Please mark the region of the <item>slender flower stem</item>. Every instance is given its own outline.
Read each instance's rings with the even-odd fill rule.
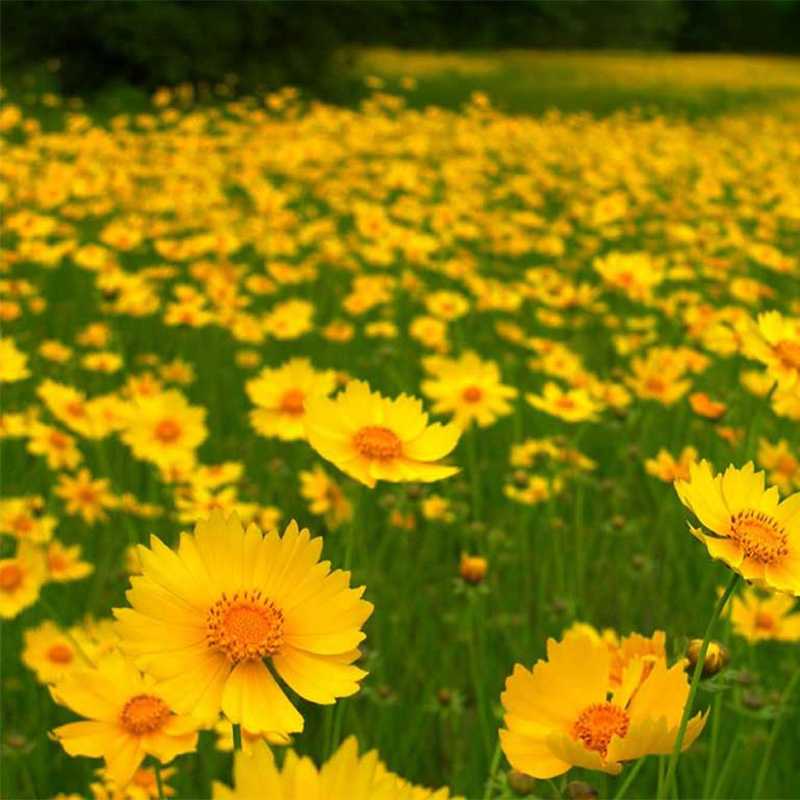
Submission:
[[[797,669],[787,684],[782,694],[780,703],[781,713],[774,721],[760,767],[752,797],[757,800],[763,796],[763,787],[768,774],[772,756],[784,716],[783,709],[790,699],[800,678],[800,669]]]
[[[156,780],[158,792],[158,796],[159,800],[164,800],[165,796],[164,793],[163,782],[161,772],[161,765],[157,759],[153,759],[154,769]]]
[[[709,645],[714,628],[729,598],[733,592],[739,580],[739,574],[734,572],[724,592],[717,601],[707,626],[694,670],[689,692],[673,750],[670,759],[665,781],[658,796],[659,800],[666,798],[670,793],[675,781],[676,772],[685,735],[699,685]]]
[[[641,757],[630,771],[622,785],[615,796],[615,800],[621,800],[627,793],[645,762],[647,758]]]
[[[233,745],[234,751],[242,751],[242,737],[240,724],[233,723],[232,725]]]
[[[492,792],[493,781],[499,765],[502,753],[499,737],[498,738],[486,783],[483,800],[490,800]]]
[[[482,513],[482,494],[477,441],[478,435],[478,429],[477,424],[473,424],[472,429],[466,432],[469,465],[472,493],[472,512],[474,521],[481,521]]]

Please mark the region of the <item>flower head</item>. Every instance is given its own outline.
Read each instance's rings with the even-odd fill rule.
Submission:
[[[423,412],[421,401],[404,394],[394,399],[385,398],[361,381],[352,381],[334,399],[314,398],[307,407],[306,427],[309,443],[321,455],[352,477],[373,488],[379,480],[398,482],[415,481],[430,482],[447,478],[458,472],[458,468],[437,463],[454,449],[460,436],[460,428],[455,425],[428,424],[428,415]]]
[[[205,720],[213,720],[220,712],[252,733],[289,733],[302,731],[304,720],[276,682],[266,661],[299,696],[322,705],[356,693],[366,673],[352,664],[360,656],[357,647],[364,637],[361,627],[372,612],[372,604],[360,599],[365,587],[349,588],[349,572],[331,571],[329,562],[319,562],[322,542],[292,522],[281,537],[275,530],[265,535],[253,524],[245,530],[235,514],[227,518],[215,510],[208,520],[199,521],[193,534],[183,533],[176,552],[152,536],[150,548],[138,547],[143,572],[133,578],[127,596],[132,609],[115,609],[122,646],[141,668],[153,676],[162,695],[179,713],[191,713]]]

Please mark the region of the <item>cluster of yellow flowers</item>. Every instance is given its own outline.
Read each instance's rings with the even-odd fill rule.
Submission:
[[[729,612],[733,631],[749,641],[799,641],[800,544],[800,317],[798,244],[800,189],[790,173],[800,165],[793,118],[729,117],[700,124],[634,115],[510,117],[479,96],[462,112],[408,109],[399,98],[376,91],[357,111],[304,102],[291,90],[212,108],[193,107],[164,89],[150,114],[116,116],[103,126],[74,106],[53,131],[13,104],[4,109],[1,376],[5,398],[0,423],[4,468],[18,464],[0,503],[0,614],[22,630],[20,660],[78,720],[56,726],[51,733],[69,755],[104,759],[91,790],[96,797],[169,796],[167,763],[196,750],[202,732],[217,731],[219,749],[236,749],[232,781],[214,781],[213,797],[447,798],[450,789],[427,790],[404,780],[342,733],[341,702],[359,692],[369,666],[362,650],[367,620],[393,611],[366,600],[396,529],[446,537],[470,604],[488,581],[494,540],[530,556],[527,527],[514,539],[489,528],[498,521],[490,500],[527,520],[559,501],[575,509],[578,547],[592,536],[581,519],[585,486],[602,487],[624,436],[651,445],[651,428],[662,428],[653,449],[628,451],[632,492],[670,482],[701,525],[690,532],[734,572],[692,661],[668,658],[665,633],[622,635],[578,623],[547,641],[544,661],[514,668],[500,699],[505,715],[489,789],[502,751],[513,769],[538,779],[559,777],[574,766],[618,775],[624,763],[654,754],[672,757],[661,794],[670,795],[680,755],[700,735],[709,713],[692,708],[716,621]],[[291,749],[306,725],[305,704],[334,706],[325,761],[318,765]],[[92,576],[79,619],[63,625],[49,586]],[[294,522],[294,507],[306,510],[340,547],[333,562],[321,560],[323,538]],[[351,585],[357,547],[377,551],[361,585]],[[117,571],[131,578],[125,606],[98,620],[89,615],[120,602]],[[369,490],[380,498],[369,509],[381,532],[361,529]],[[726,462],[747,463],[716,474],[708,460],[720,447]],[[476,704],[489,730],[491,710],[476,688]]]

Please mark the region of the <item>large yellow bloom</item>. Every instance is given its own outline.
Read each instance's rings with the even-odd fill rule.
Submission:
[[[454,449],[460,436],[460,428],[454,424],[442,425],[438,423],[428,426],[428,415],[423,412],[421,401],[403,394],[394,399],[384,398],[377,392],[372,392],[368,383],[352,380],[336,398],[315,398],[308,403],[306,421],[308,441],[317,452],[352,477],[372,488],[378,480],[398,482],[412,481],[431,482],[449,477],[458,472],[458,468],[436,463]]]
[[[777,311],[771,311],[758,315],[757,322],[744,326],[743,331],[745,354],[764,363],[770,376],[786,390],[800,383],[800,318],[785,317]]]
[[[518,396],[517,388],[500,383],[502,378],[499,367],[495,362],[482,360],[475,352],[466,352],[458,359],[450,359],[434,356],[423,359],[423,365],[432,378],[422,383],[422,393],[434,400],[433,413],[438,414],[445,413],[453,415],[453,422],[465,429],[473,422],[483,427],[493,424],[498,417],[510,414],[513,408],[510,402]]]
[[[295,440],[305,438],[304,420],[306,403],[311,397],[327,397],[335,389],[336,377],[332,370],[317,372],[307,358],[293,358],[278,369],[266,368],[255,378],[247,382],[246,389],[251,401],[258,407],[250,413],[251,423],[256,431],[265,437],[277,437],[284,440]]]
[[[253,733],[302,731],[303,719],[276,682],[266,660],[297,694],[315,703],[328,704],[357,692],[365,672],[352,664],[360,655],[357,647],[364,637],[361,628],[374,606],[361,598],[365,587],[349,588],[349,572],[331,571],[329,562],[318,562],[323,542],[291,522],[282,538],[275,530],[265,535],[253,524],[244,530],[236,514],[226,518],[216,510],[208,521],[199,521],[193,534],[183,533],[176,552],[152,536],[150,548],[138,547],[143,573],[132,578],[127,596],[133,609],[115,609],[123,648],[133,656],[138,666],[156,678],[159,690],[174,709],[211,721],[222,711],[233,722]]]
[[[756,581],[768,587],[797,595],[800,591],[800,493],[795,493],[781,503],[777,486],[766,489],[764,472],[754,472],[754,463],[748,462],[741,470],[731,466],[722,474],[714,475],[707,461],[690,466],[690,480],[676,480],[675,488],[683,504],[689,508],[708,531],[691,528],[693,534],[705,544],[712,557],[722,560],[749,581]]]
[[[236,753],[234,765],[234,784],[233,789],[217,781],[212,785],[213,800],[256,800],[262,798],[277,800],[348,800],[353,797],[362,800],[445,800],[451,796],[448,789],[431,790],[416,786],[388,771],[374,749],[360,757],[356,738],[352,736],[345,740],[333,756],[322,767],[317,768],[310,758],[297,756],[292,750],[288,751],[282,768],[278,767],[267,744],[261,740],[254,745],[250,754],[242,752]]]
[[[668,669],[665,660],[633,656],[623,669],[620,682],[615,685],[611,680],[613,655],[606,643],[596,637],[575,635],[558,642],[548,640],[548,661],[541,660],[529,671],[518,664],[506,682],[506,690],[501,697],[507,729],[500,731],[502,749],[513,768],[540,779],[561,775],[574,766],[616,774],[621,771],[621,763],[653,754],[667,754],[672,752],[689,689],[683,661]],[[707,716],[698,713],[689,723],[682,749],[688,748],[702,730]]]
[[[50,688],[53,699],[86,719],[60,726],[52,733],[71,756],[104,757],[108,775],[122,788],[128,783],[147,755],[153,756],[163,763],[167,763],[180,754],[194,751],[197,743],[197,720],[176,714],[149,677],[141,675],[119,652],[104,657],[96,668],[74,673]]]

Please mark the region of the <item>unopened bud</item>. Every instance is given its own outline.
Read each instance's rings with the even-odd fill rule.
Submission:
[[[717,641],[711,641],[709,644],[702,670],[702,676],[707,678],[716,675],[730,663],[730,654],[727,648],[721,643]],[[696,666],[702,645],[702,640],[698,639],[692,639],[687,646],[686,654],[692,669]]]
[[[516,770],[512,770],[508,775],[508,783],[513,792],[520,797],[524,797],[532,793],[535,781],[532,777]]]
[[[485,579],[488,569],[488,563],[485,558],[478,556],[472,556],[462,552],[459,569],[459,573],[462,579],[468,583],[475,585],[480,583]]]
[[[598,791],[593,787],[587,783],[582,781],[572,781],[566,785],[567,796],[573,800],[596,800],[598,797]]]

